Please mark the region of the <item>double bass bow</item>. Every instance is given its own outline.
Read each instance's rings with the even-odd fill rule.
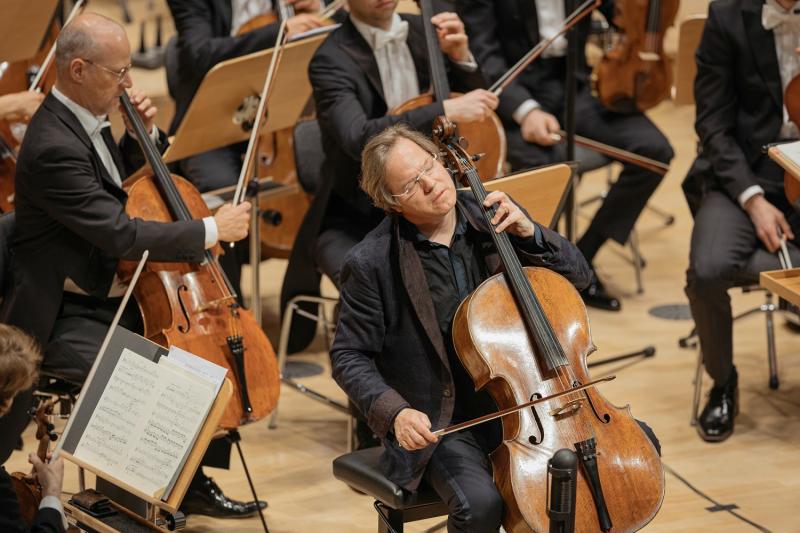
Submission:
[[[397,115],[436,102],[441,102],[459,94],[451,92],[444,62],[435,28],[431,22],[434,12],[431,0],[416,0],[420,8],[423,22],[431,84],[431,92],[419,95],[401,104],[388,112],[389,115]],[[503,166],[506,159],[507,145],[504,127],[495,112],[491,111],[488,117],[472,122],[459,122],[459,128],[470,141],[472,150],[482,154],[477,164],[481,174],[487,180],[503,175]]]
[[[558,449],[576,449],[581,467],[577,480],[575,532],[626,532],[640,529],[656,515],[664,496],[664,475],[658,453],[627,408],[616,407],[603,398],[588,373],[585,359],[595,348],[591,339],[587,314],[582,299],[570,282],[549,269],[522,266],[506,233],[490,232],[504,269],[482,283],[459,305],[453,320],[453,342],[459,358],[478,390],[487,389],[502,415],[503,441],[491,454],[495,482],[504,501],[503,527],[510,533],[547,531],[549,522],[547,511],[548,463]],[[451,174],[469,185],[479,205],[483,206],[487,193],[454,125],[441,116],[434,123],[434,139]],[[493,227],[494,207],[482,209],[488,227]],[[455,429],[443,428],[438,435]]]
[[[230,402],[220,422],[221,428],[230,429],[263,418],[276,407],[280,387],[277,360],[271,344],[249,310],[240,308],[233,288],[217,260],[222,248],[218,244],[205,252],[205,260],[201,264],[149,262],[134,290],[144,323],[145,337],[165,347],[174,345],[228,369],[234,388],[234,400]],[[178,176],[171,175],[127,94],[123,92],[119,99],[154,174],[133,176],[123,184],[128,196],[125,208],[130,217],[164,222],[185,221],[210,216],[209,210],[200,194],[190,182]],[[121,280],[131,279],[135,263],[121,261],[118,270]]]

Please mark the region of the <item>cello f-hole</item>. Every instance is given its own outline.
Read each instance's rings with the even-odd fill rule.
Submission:
[[[600,414],[597,409],[591,397],[588,393],[588,390],[584,390],[583,394],[591,408],[596,418],[601,422],[605,424],[609,423],[611,421],[611,417],[609,413]]]
[[[186,305],[182,297],[182,293],[188,293],[189,290],[187,286],[182,284],[178,288],[177,298],[186,324],[178,326],[178,330],[182,333],[187,333],[191,327],[191,323]]]
[[[527,438],[531,445],[539,445],[543,440],[543,429],[541,421],[538,414],[536,410],[536,406],[531,406],[531,410],[536,424],[539,436],[531,435]],[[530,396],[530,401],[541,399],[542,395],[539,393],[535,393]]]

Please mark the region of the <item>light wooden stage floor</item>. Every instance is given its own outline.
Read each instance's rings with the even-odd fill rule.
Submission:
[[[642,252],[648,262],[644,272],[645,293],[636,295],[633,269],[613,243],[605,246],[595,262],[609,289],[624,298],[621,314],[590,310],[593,337],[598,349],[590,361],[652,345],[658,350],[654,358],[597,369],[593,374],[615,373],[618,379],[601,389],[616,404],[630,404],[633,414],[651,425],[662,442],[667,496],[658,515],[645,530],[653,532],[697,531],[718,532],[746,532],[761,528],[776,532],[800,531],[800,520],[796,516],[800,494],[800,338],[777,319],[776,334],[781,385],[778,391],[768,389],[764,318],[757,315],[735,324],[735,361],[739,370],[741,410],[733,437],[720,444],[703,443],[688,422],[697,351],[678,348],[677,339],[693,327],[690,320],[662,320],[647,313],[654,306],[686,303],[683,290],[692,222],[679,186],[695,154],[694,108],[677,108],[668,101],[649,114],[668,136],[677,154],[669,173],[651,203],[676,215],[676,223],[666,228],[652,212],[645,212],[638,225]],[[266,420],[242,428],[243,447],[260,496],[270,502],[266,515],[272,533],[305,532],[365,533],[377,530],[377,519],[369,497],[355,493],[331,476],[331,460],[346,451],[346,420],[341,415],[285,387],[282,391],[278,429],[268,430]],[[262,265],[265,322],[274,341],[277,337],[277,297],[286,262],[272,259]],[[262,529],[258,519],[226,521],[191,516],[186,531],[207,532],[219,530],[257,532]],[[247,500],[249,496],[239,460],[234,454],[231,471],[208,470],[229,496]],[[324,374],[303,380],[306,385],[345,398],[331,379],[326,355],[316,343],[317,351],[296,357],[326,366]],[[587,199],[605,186],[605,171],[587,175],[578,196]],[[735,311],[763,303],[763,293],[743,295],[731,290]],[[68,464],[64,491],[77,491],[76,469]],[[10,472],[25,465],[24,454],[16,451],[7,465]],[[419,532],[436,523],[435,519],[407,526],[407,531]],[[31,428],[24,434],[26,449],[34,448]],[[713,511],[716,504],[736,510]]]

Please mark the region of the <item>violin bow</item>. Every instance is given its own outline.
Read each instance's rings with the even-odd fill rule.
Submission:
[[[35,91],[39,92],[41,89],[39,86],[50,67],[52,63],[56,49],[57,42],[54,42],[32,81],[29,87],[29,91]],[[85,3],[85,0],[77,0],[69,14],[67,19],[62,27],[66,27],[82,9]]]
[[[668,164],[649,158],[591,139],[578,135],[574,136],[575,143],[582,146],[621,161],[631,163],[653,172],[660,176],[664,176],[670,168]],[[561,142],[565,140],[567,133],[563,130],[559,130],[551,134],[554,140]]]
[[[601,378],[576,387],[536,399],[470,420],[443,428],[432,432],[437,438],[475,426],[508,415],[544,402],[550,401],[569,394],[579,392],[604,382],[608,382],[616,379],[615,374],[607,377]]]
[[[273,89],[277,67],[283,54],[284,47],[288,39],[285,19],[280,25],[276,43],[260,97],[259,104],[254,123],[250,132],[250,137],[232,202],[235,207],[244,200],[244,190],[251,177],[257,151],[259,139],[268,101]]]
[[[565,19],[563,25],[552,37],[542,40],[496,81],[488,90],[498,96],[504,91],[504,89],[508,86],[559,37],[565,33],[593,11],[601,4],[601,0],[586,0],[578,8]]]
[[[318,16],[322,19],[330,18],[334,13],[346,5],[346,0],[336,0],[323,9],[323,10],[319,12]]]

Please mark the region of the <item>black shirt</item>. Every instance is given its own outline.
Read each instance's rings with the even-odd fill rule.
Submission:
[[[402,219],[401,228],[413,243],[421,261],[446,349],[455,387],[455,404],[452,423],[456,423],[468,420],[495,410],[494,404],[487,392],[475,393],[473,382],[458,358],[452,339],[453,318],[461,302],[482,282],[490,276],[482,252],[491,241],[491,236],[480,232],[470,225],[458,206],[456,227],[450,246],[431,241],[407,220]],[[515,245],[525,248],[527,243],[538,242],[540,233],[537,226],[534,238],[524,240],[511,237]]]

